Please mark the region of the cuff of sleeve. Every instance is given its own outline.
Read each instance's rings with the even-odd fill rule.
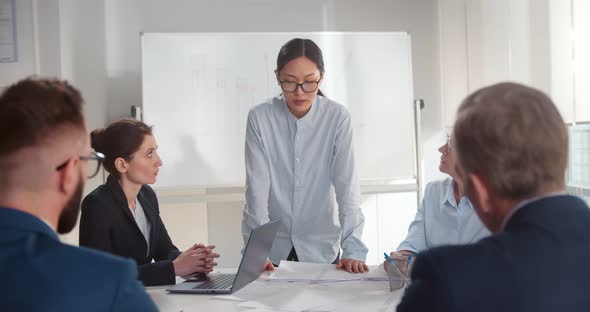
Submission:
[[[348,258],[349,259],[359,260],[365,262],[367,253],[366,251],[354,251],[350,252],[346,251],[343,251],[341,258],[342,259]]]
[[[174,260],[183,252],[176,250],[174,250],[169,252],[168,260]]]
[[[415,248],[410,244],[406,242],[402,242],[397,249],[397,251],[406,250],[410,251],[414,253],[418,253],[418,250]]]
[[[170,285],[176,283],[175,273],[172,260],[164,260],[150,263],[139,266],[139,278],[145,286]]]

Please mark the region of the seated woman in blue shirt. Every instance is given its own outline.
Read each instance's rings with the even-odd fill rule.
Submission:
[[[455,171],[455,159],[452,152],[452,142],[447,138],[447,142],[438,149],[441,155],[439,170],[444,173],[449,174],[450,178],[429,183],[426,187],[422,203],[417,212],[414,220],[410,225],[407,237],[398,247],[398,251],[406,254],[417,253],[423,250],[437,246],[452,244],[465,244],[475,242],[490,234],[486,227],[481,222],[468,198],[464,196],[460,182]]]
[[[266,268],[272,271],[272,264],[278,264],[284,259],[296,261],[323,263],[336,263],[337,267],[352,272],[364,272],[368,270],[365,262],[367,249],[361,239],[364,219],[360,206],[360,189],[354,165],[351,118],[345,107],[323,96],[319,88],[324,76],[324,64],[320,48],[312,40],[296,38],[289,41],[280,49],[275,74],[283,93],[253,108],[248,114],[245,149],[246,183],[246,204],[243,212],[242,233],[246,243],[252,229],[271,220],[280,219],[281,225],[274,242]]]
[[[155,192],[148,184],[154,184],[162,162],[157,152],[157,144],[150,127],[139,121],[133,120],[121,120],[111,124],[105,129],[94,130],[91,134],[91,146],[105,155],[104,167],[110,174],[105,184],[100,186],[86,196],[82,203],[79,236],[79,245],[101,250],[120,256],[134,259],[138,266],[140,280],[147,286],[169,284],[175,284],[175,276],[182,276],[197,272],[209,273],[216,264],[213,259],[220,256],[212,252],[213,247],[196,244],[184,252],[180,252],[173,244],[159,214],[159,206]]]

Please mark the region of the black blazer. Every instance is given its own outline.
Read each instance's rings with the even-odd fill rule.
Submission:
[[[149,253],[145,239],[136,223],[130,210],[124,193],[116,178],[109,176],[106,183],[100,186],[84,198],[82,203],[79,233],[79,245],[89,247],[108,252],[120,256],[134,259],[138,265],[139,273],[139,278],[146,286],[170,284],[175,284],[175,273],[172,262],[181,252],[173,244],[159,215],[159,208],[156,195],[152,188],[146,185],[142,186],[137,198],[143,208],[147,219],[151,225],[150,238],[150,248]]]
[[[524,206],[513,215],[502,233],[483,239],[476,244],[461,246],[435,248],[419,254],[412,272],[412,284],[406,291],[397,311],[470,311],[487,312],[510,311],[527,312],[564,311],[573,312],[590,310],[590,296],[588,292],[590,277],[590,209],[582,199],[565,195],[542,199]]]

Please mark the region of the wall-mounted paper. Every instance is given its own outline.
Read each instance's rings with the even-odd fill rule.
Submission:
[[[0,0],[0,62],[16,62],[18,58],[17,57],[16,22],[15,13],[15,0]]]

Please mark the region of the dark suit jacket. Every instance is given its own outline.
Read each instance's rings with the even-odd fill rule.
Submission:
[[[136,265],[131,261],[93,250],[62,244],[53,230],[44,222],[32,215],[11,208],[0,208],[0,299],[0,310],[7,311],[157,311],[157,309],[137,279]]]
[[[138,265],[139,271],[139,278],[146,286],[170,284],[175,284],[175,274],[172,262],[181,252],[174,246],[159,215],[159,208],[156,195],[152,188],[146,185],[142,186],[137,198],[144,210],[146,218],[151,225],[149,250],[145,239],[136,223],[130,210],[124,193],[116,178],[109,176],[106,184],[100,186],[84,198],[82,205],[82,212],[80,221],[79,240],[80,245],[101,250],[120,256],[134,259]]]
[[[568,311],[590,311],[589,285],[590,281],[590,210],[583,200],[565,195],[541,199],[524,206],[510,218],[503,232],[471,245],[435,248],[419,254],[412,272],[413,283],[406,291],[396,311],[475,311],[481,312],[516,311],[521,312]]]

